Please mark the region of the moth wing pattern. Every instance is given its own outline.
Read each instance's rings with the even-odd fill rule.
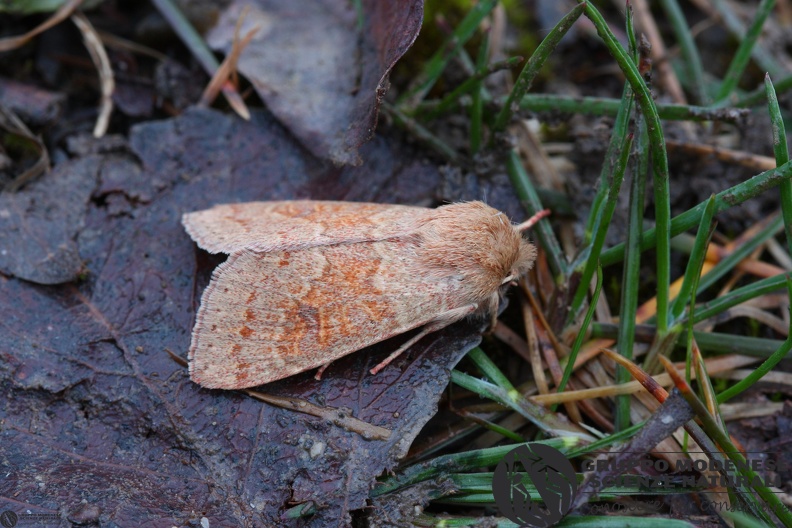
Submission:
[[[190,236],[202,248],[211,253],[232,253],[244,250],[263,252],[285,249],[296,249],[340,243],[350,243],[385,239],[409,233],[420,219],[431,214],[431,210],[420,207],[386,204],[302,200],[297,201],[253,202],[217,205],[210,209],[184,214],[182,222]]]
[[[205,387],[235,389],[260,385],[320,366],[365,347],[431,322],[441,313],[454,308],[453,281],[438,279],[429,281],[411,267],[409,251],[405,251],[403,240],[397,239],[262,253],[247,250],[235,252],[215,270],[212,280],[205,290],[197,317],[189,354],[191,379]]]

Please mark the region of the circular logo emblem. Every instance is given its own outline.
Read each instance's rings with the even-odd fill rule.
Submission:
[[[0,524],[5,528],[11,528],[15,527],[18,521],[18,517],[16,513],[10,510],[6,510],[0,513]]]
[[[507,518],[523,527],[538,528],[549,527],[561,520],[570,509],[577,490],[577,481],[574,469],[569,460],[557,449],[541,443],[530,443],[518,447],[507,453],[497,466],[493,475],[492,488],[494,499],[501,513]]]

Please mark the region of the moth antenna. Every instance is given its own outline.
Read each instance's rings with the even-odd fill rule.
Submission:
[[[544,218],[550,215],[551,213],[550,209],[545,209],[538,212],[524,222],[514,227],[521,232],[528,230]]]

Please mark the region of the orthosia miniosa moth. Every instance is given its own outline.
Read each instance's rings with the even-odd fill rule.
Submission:
[[[229,204],[183,215],[183,224],[194,241],[209,253],[229,253],[229,258],[216,268],[204,292],[196,318],[189,355],[190,379],[207,388],[238,389],[260,385],[325,365],[348,354],[407,331],[421,328],[417,334],[370,371],[374,374],[423,336],[471,315],[495,316],[501,290],[528,271],[535,260],[536,250],[504,214],[480,202],[455,203],[434,209],[386,204],[310,201],[282,201]]]

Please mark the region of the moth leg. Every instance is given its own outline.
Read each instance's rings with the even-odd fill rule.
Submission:
[[[371,375],[376,374],[388,365],[392,361],[422,338],[429,334],[439,330],[473,313],[477,308],[478,304],[473,304],[450,310],[441,314],[433,322],[427,323],[421,331],[417,335],[410,339],[380,363],[370,370]]]
[[[497,310],[492,312],[490,319],[490,323],[486,333],[488,334],[494,331],[498,321],[498,315]]]
[[[500,296],[498,292],[496,292],[489,298],[489,304],[488,308],[490,315],[490,324],[485,333],[489,334],[494,331],[497,324],[498,318],[498,310],[500,302]]]
[[[325,370],[334,362],[332,361],[331,361],[319,367],[319,368],[314,376],[315,380],[321,380],[322,375]]]

